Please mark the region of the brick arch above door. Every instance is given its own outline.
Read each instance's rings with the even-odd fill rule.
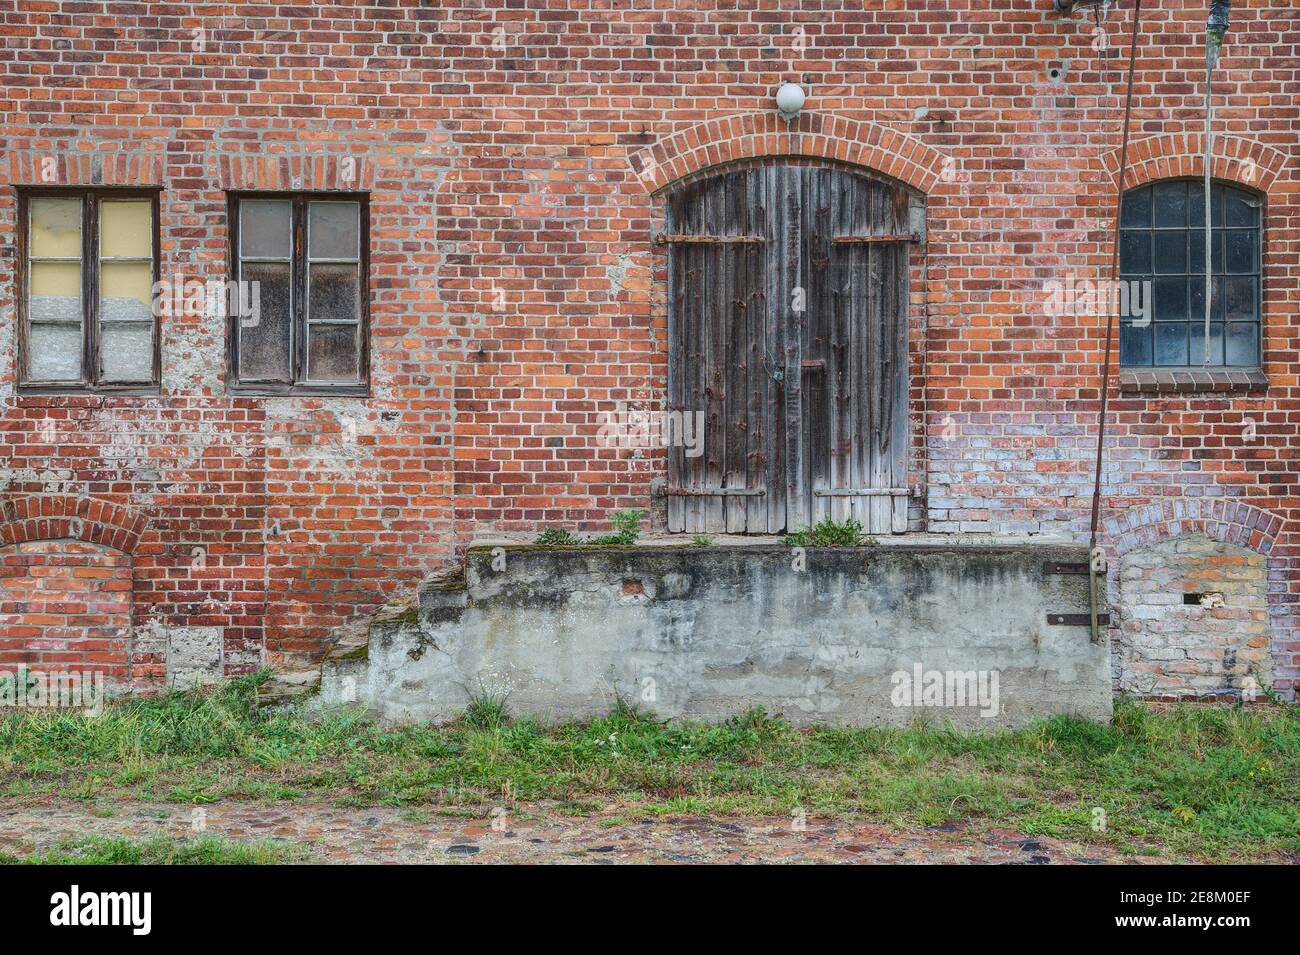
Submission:
[[[715,118],[678,131],[658,142],[629,154],[629,163],[639,180],[651,194],[707,168],[755,158],[819,158],[857,166],[886,175],[922,192],[928,193],[947,178],[944,172],[955,168],[953,159],[916,138],[883,125],[808,112],[789,122],[773,111]]]

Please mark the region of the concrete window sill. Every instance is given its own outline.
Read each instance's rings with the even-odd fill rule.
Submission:
[[[1120,391],[1125,394],[1176,394],[1229,393],[1266,390],[1268,386],[1268,378],[1261,369],[1122,369],[1119,374]]]

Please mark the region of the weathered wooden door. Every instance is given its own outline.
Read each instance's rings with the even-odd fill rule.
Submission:
[[[680,186],[668,196],[664,240],[669,246],[669,410],[678,416],[703,415],[703,442],[698,448],[678,441],[669,446],[669,528],[680,532],[775,533],[806,527],[824,518],[857,518],[870,534],[906,530],[907,340],[908,257],[917,198],[899,185],[842,168],[793,164],[772,164],[728,171]]]

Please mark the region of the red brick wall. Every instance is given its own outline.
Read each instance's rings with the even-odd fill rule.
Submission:
[[[598,527],[616,507],[647,507],[662,456],[598,446],[599,414],[626,400],[661,401],[666,363],[660,273],[649,239],[660,212],[652,190],[716,163],[785,153],[866,164],[928,194],[928,245],[913,258],[912,396],[917,530],[1086,535],[1101,342],[1098,319],[1047,316],[1044,283],[1098,277],[1108,260],[1129,1],[1120,0],[1099,48],[1089,19],[1056,15],[1051,0],[908,0],[571,2],[212,5],[35,0],[3,14],[0,185],[38,184],[51,156],[57,182],[161,184],[162,277],[221,278],[227,271],[227,188],[361,188],[371,192],[371,396],[366,399],[231,398],[225,394],[224,325],[211,315],[164,319],[162,394],[129,398],[22,397],[14,384],[12,189],[0,190],[0,441],[6,500],[30,511],[32,496],[111,503],[136,520],[134,624],[222,626],[228,669],[308,669],[328,642],[448,560],[475,531],[564,522]],[[1268,552],[1277,687],[1288,692],[1300,670],[1297,433],[1300,429],[1300,170],[1297,166],[1300,11],[1258,0],[1238,6],[1219,77],[1217,174],[1265,192],[1266,390],[1233,395],[1117,396],[1105,502],[1112,549],[1122,535],[1170,533],[1187,504]],[[1148,0],[1133,125],[1135,165],[1129,183],[1198,172],[1204,1]],[[784,78],[801,78],[810,95],[803,115],[788,126],[773,116],[772,93]],[[357,159],[357,181],[342,181],[340,159]],[[1257,440],[1242,437],[1247,418],[1257,420]]]
[[[95,670],[104,673],[106,682],[121,685],[131,681],[131,562],[128,555],[95,544],[72,540],[51,540],[0,547],[0,672],[11,673],[21,669],[50,672]]]

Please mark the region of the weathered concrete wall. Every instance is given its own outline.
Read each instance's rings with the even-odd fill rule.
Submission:
[[[783,713],[794,723],[907,723],[920,713],[966,726],[1016,726],[1035,716],[1070,712],[1108,721],[1112,707],[1108,645],[1092,643],[1088,627],[1049,625],[1048,613],[1087,614],[1087,575],[1044,573],[1046,562],[1084,563],[1087,550],[1074,545],[995,547],[895,544],[850,550],[808,549],[801,567],[794,551],[782,546],[539,550],[531,548],[475,548],[469,552],[464,589],[425,589],[417,614],[374,625],[367,655],[326,663],[322,701],[366,703],[387,721],[448,720],[460,715],[472,694],[509,694],[510,710],[552,722],[607,713],[619,697],[665,717],[724,718],[755,705]],[[935,673],[977,681],[983,699],[943,697]]]

